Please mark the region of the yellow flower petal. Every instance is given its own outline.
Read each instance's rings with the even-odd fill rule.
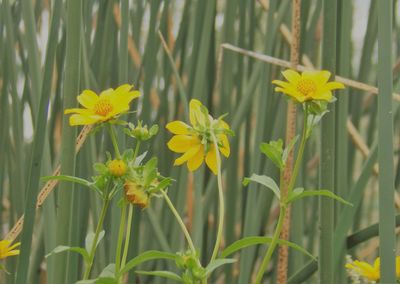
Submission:
[[[190,159],[194,156],[196,155],[199,150],[201,146],[202,145],[197,145],[192,147],[187,151],[182,155],[182,156],[175,160],[174,165],[181,165]]]
[[[220,134],[218,138],[220,143],[222,143],[222,148],[220,145],[219,149],[222,154],[226,157],[229,157],[230,153],[230,147],[228,139],[226,135],[224,134]]]
[[[168,148],[173,152],[182,153],[186,152],[191,148],[195,146],[201,145],[201,141],[195,136],[187,135],[176,135],[171,138],[167,144]]]
[[[120,86],[116,89],[115,88],[115,93],[118,94],[124,94],[130,91],[133,87],[133,86],[128,84],[124,84]]]
[[[188,169],[193,172],[194,171],[198,169],[200,167],[204,160],[204,147],[205,146],[201,145],[198,151],[193,157],[188,160],[187,165]]]
[[[94,107],[99,98],[96,93],[92,91],[87,89],[88,90],[84,90],[77,98],[78,102],[83,106],[86,108],[90,109]]]
[[[293,91],[286,89],[284,89],[280,87],[276,87],[275,90],[277,92],[281,92],[290,96],[294,99],[300,102],[301,103],[305,101],[305,97],[301,94],[299,92]]]
[[[282,74],[291,84],[295,84],[301,79],[301,75],[297,72],[293,70],[289,69],[284,71],[283,70]]]
[[[201,110],[201,106],[202,106],[201,102],[195,99],[192,99],[190,102],[189,107],[190,111],[189,112],[190,123],[194,126],[200,125],[204,126],[206,123],[206,119],[208,119],[205,115]]]
[[[69,123],[71,126],[82,125],[88,125],[96,123],[100,121],[102,121],[100,117],[97,118],[93,116],[89,116],[78,114],[74,114],[70,116]]]
[[[344,84],[343,84],[339,82],[333,81],[335,82],[329,82],[323,86],[327,89],[332,90],[339,89],[343,89],[345,88]]]
[[[321,85],[325,85],[328,81],[331,76],[331,74],[330,72],[326,70],[321,70],[323,71],[318,72],[314,75],[315,77],[315,81],[319,83]]]
[[[174,121],[167,124],[166,127],[171,133],[176,134],[189,134],[188,129],[192,128],[191,127],[185,123],[181,121]]]
[[[87,115],[91,115],[94,113],[90,110],[81,108],[73,108],[69,109],[65,109],[64,114],[67,114],[74,113]]]
[[[215,148],[214,146],[211,146],[211,148],[207,154],[206,157],[206,163],[210,170],[216,175],[218,174],[218,170],[217,159]]]

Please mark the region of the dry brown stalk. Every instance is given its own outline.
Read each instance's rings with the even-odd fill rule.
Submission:
[[[240,54],[254,58],[268,63],[286,68],[292,68],[298,71],[304,71],[308,70],[312,71],[317,69],[308,68],[303,65],[292,66],[290,62],[285,60],[248,50],[233,45],[231,44],[225,43],[221,44],[222,48],[236,52]],[[379,90],[377,87],[373,86],[357,81],[340,76],[335,75],[334,80],[342,83],[347,86],[373,94],[378,95]],[[393,100],[400,102],[400,94],[396,93],[393,93]]]
[[[49,180],[43,187],[39,193],[37,199],[37,208],[41,207],[44,202],[48,196],[53,190],[59,181],[57,180]],[[22,230],[24,219],[24,215],[22,215],[7,234],[4,238],[11,241],[11,242],[15,240],[21,232]],[[91,124],[90,126],[85,126],[80,133],[76,139],[76,153],[78,153],[92,128]],[[60,175],[60,165],[58,165],[54,171],[52,175],[55,176]]]
[[[299,64],[299,53],[300,31],[300,26],[301,0],[293,0],[292,5],[292,33],[283,27],[280,28],[288,35],[290,34],[291,48],[291,60],[290,64],[293,69]],[[296,134],[296,121],[297,114],[296,105],[291,101],[289,101],[287,110],[286,125],[286,134],[285,143],[287,146]],[[287,246],[279,246],[278,264],[277,283],[287,283],[288,259],[289,250]],[[287,195],[289,183],[293,173],[293,163],[294,151],[292,150],[289,154],[283,174],[283,184],[280,184],[283,196]],[[286,213],[280,239],[288,240],[289,238],[291,215],[291,206],[289,205],[286,209]]]

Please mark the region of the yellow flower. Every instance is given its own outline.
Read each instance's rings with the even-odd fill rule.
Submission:
[[[229,133],[230,129],[228,124],[221,119],[215,119],[208,115],[207,109],[198,100],[192,99],[190,102],[190,120],[191,126],[181,121],[174,121],[167,124],[166,127],[171,133],[175,134],[167,144],[169,149],[177,153],[182,153],[184,154],[175,160],[174,165],[180,165],[187,162],[187,166],[190,171],[194,171],[200,167],[204,160],[213,173],[217,175],[218,171],[217,164],[217,155],[214,143],[214,136],[219,150],[227,158],[230,154],[230,145],[226,133]]]
[[[125,196],[130,203],[137,205],[143,209],[147,207],[148,207],[150,199],[149,200],[149,195],[144,191],[143,187],[139,185],[132,181],[126,181],[124,185]]]
[[[355,272],[366,279],[372,281],[378,281],[380,278],[380,259],[378,256],[374,262],[373,266],[366,262],[356,260],[351,263],[347,263],[345,266],[346,268]],[[396,260],[396,265],[397,263],[397,258]]]
[[[120,114],[128,111],[130,102],[141,95],[138,90],[131,90],[133,86],[125,83],[116,89],[108,89],[102,92],[99,96],[94,92],[90,90],[84,90],[77,98],[78,102],[85,108],[74,108],[65,110],[65,114],[75,113],[70,118],[69,122],[71,126],[78,125],[88,125],[107,121],[115,117]]]
[[[116,177],[120,177],[124,175],[126,173],[127,169],[127,167],[124,161],[122,160],[114,159],[108,163],[108,168],[111,174],[112,175]]]
[[[18,249],[14,249],[17,248],[20,244],[20,242],[14,243],[16,244],[11,245],[11,241],[7,240],[1,240],[0,243],[0,259],[4,259],[10,256],[12,256],[19,255],[20,251]]]
[[[345,87],[342,83],[334,81],[328,82],[331,75],[330,71],[305,71],[300,74],[293,70],[289,69],[282,72],[283,76],[287,79],[288,82],[277,80],[272,81],[272,83],[278,86],[275,91],[284,93],[300,103],[312,100],[324,101],[331,102],[333,98],[332,91],[336,89],[342,89]]]

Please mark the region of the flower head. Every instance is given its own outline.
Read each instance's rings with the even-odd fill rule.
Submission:
[[[150,199],[148,193],[144,190],[143,186],[140,185],[133,181],[126,181],[124,185],[125,196],[130,203],[137,205],[141,208],[143,209],[147,207],[148,207]]]
[[[131,168],[131,170],[124,184],[124,190],[126,199],[131,203],[137,205],[143,209],[147,208],[149,206],[151,198],[155,196],[160,198],[160,191],[165,189],[171,184],[171,179],[166,177],[161,176],[157,168],[158,159],[154,157],[142,165]]]
[[[354,272],[361,276],[367,280],[372,281],[379,281],[380,277],[380,259],[378,256],[374,262],[373,266],[366,262],[356,260],[352,262],[346,264],[345,266],[350,272],[354,273]],[[397,263],[397,258],[396,260],[396,265]]]
[[[132,90],[133,86],[128,84],[123,84],[115,90],[111,88],[101,92],[99,96],[94,92],[90,90],[84,90],[77,98],[78,102],[85,108],[74,108],[65,110],[65,114],[73,113],[70,118],[69,122],[71,126],[78,125],[86,125],[104,122],[114,118],[120,114],[128,111],[130,102],[141,95],[138,90]]]
[[[4,259],[10,256],[12,256],[19,255],[20,251],[18,249],[14,249],[17,248],[20,244],[20,242],[14,243],[16,244],[11,245],[11,241],[7,240],[1,240],[0,243],[0,259]]]
[[[175,134],[167,144],[168,148],[174,152],[184,154],[175,160],[174,165],[180,165],[187,162],[187,166],[190,171],[194,171],[200,167],[204,160],[213,173],[217,175],[218,170],[217,163],[217,150],[221,152],[227,158],[230,154],[230,147],[227,135],[232,133],[227,123],[221,119],[215,119],[210,116],[206,108],[198,100],[192,99],[190,102],[190,120],[191,126],[181,121],[174,121],[167,124],[166,127],[171,133]],[[218,149],[214,146],[216,141]]]
[[[282,72],[283,76],[287,79],[288,82],[277,80],[271,82],[276,85],[275,91],[284,93],[296,101],[300,103],[313,100],[331,102],[333,99],[332,91],[336,89],[342,89],[345,87],[342,83],[334,81],[328,82],[331,75],[330,71],[305,71],[300,74],[293,70],[289,69]]]
[[[122,160],[118,159],[114,159],[108,163],[108,169],[112,176],[116,177],[120,177],[124,175],[127,171],[127,167],[126,163]]]

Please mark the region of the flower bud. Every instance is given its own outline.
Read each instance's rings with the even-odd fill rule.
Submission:
[[[149,197],[147,193],[146,193],[141,185],[139,185],[133,181],[126,181],[124,185],[125,196],[130,203],[137,205],[143,209],[147,207],[149,204]]]
[[[115,159],[108,163],[108,168],[112,176],[113,175],[115,177],[119,177],[124,176],[127,170],[127,166],[126,164],[123,160]]]

